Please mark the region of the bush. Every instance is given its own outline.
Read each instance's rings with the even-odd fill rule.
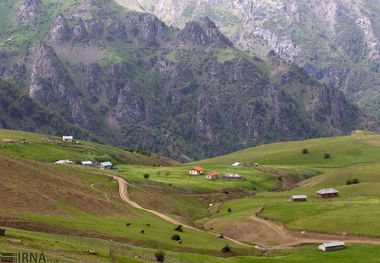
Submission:
[[[357,179],[353,179],[352,182],[352,184],[358,184],[361,182]]]
[[[178,225],[174,230],[179,232],[183,232],[183,226],[182,225]]]
[[[174,234],[171,238],[173,240],[177,241],[181,240],[181,238],[178,234]]]
[[[150,174],[146,173],[142,176],[146,179],[148,179],[150,176]]]
[[[230,208],[228,208],[227,212],[232,212],[232,209]]]
[[[352,181],[351,180],[347,180],[346,183],[346,185],[351,185],[352,183]]]
[[[222,253],[226,253],[231,252],[231,248],[227,243],[221,250]]]
[[[328,153],[325,153],[324,155],[324,159],[330,159],[331,157],[332,156]]]
[[[7,230],[0,228],[0,236],[5,236],[5,231]]]
[[[309,152],[308,148],[304,148],[302,151],[302,154],[308,154]]]
[[[155,253],[155,257],[157,262],[164,262],[165,260],[165,253],[162,251],[160,250]]]

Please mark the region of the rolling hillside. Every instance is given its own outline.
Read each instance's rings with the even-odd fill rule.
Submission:
[[[0,179],[0,196],[2,203],[0,210],[0,226],[6,228],[6,235],[0,238],[0,250],[46,251],[48,257],[65,262],[114,262],[113,255],[121,262],[153,262],[158,248],[164,250],[168,260],[181,263],[213,262],[280,262],[336,262],[351,263],[360,258],[360,262],[375,263],[374,257],[380,244],[380,226],[377,222],[380,200],[380,178],[377,173],[380,164],[378,160],[380,136],[370,133],[358,131],[351,136],[264,145],[225,156],[199,162],[207,171],[216,170],[220,173],[240,173],[248,179],[243,182],[217,180],[209,181],[202,177],[189,177],[187,170],[195,164],[179,164],[161,157],[128,152],[117,148],[85,142],[62,144],[60,138],[16,131],[2,130],[0,134]],[[75,165],[56,165],[52,163],[59,156],[74,160],[91,159],[106,155],[117,164],[114,170],[106,171]],[[338,239],[345,240],[348,247],[344,250],[326,254],[315,249],[315,243]],[[144,210],[123,202],[116,182],[105,175],[127,179],[128,192],[123,194]],[[331,200],[321,200],[315,197],[316,190],[331,186],[339,190],[341,197]],[[287,191],[277,187],[287,175],[297,177],[298,181]],[[293,194],[306,194],[310,197],[307,203],[290,203],[287,198]],[[162,218],[170,218],[196,228],[185,227],[183,232],[174,231],[175,225]],[[247,163],[242,167],[231,167],[232,160]],[[228,243],[233,252],[223,253],[219,250]],[[174,234],[180,234],[182,243],[170,239]],[[330,153],[330,158],[324,159],[324,153]],[[87,250],[95,250],[96,254],[88,254]],[[217,238],[222,232],[225,239]],[[310,175],[304,171],[317,171]],[[306,147],[309,153],[302,153]],[[353,178],[359,182],[353,185]]]

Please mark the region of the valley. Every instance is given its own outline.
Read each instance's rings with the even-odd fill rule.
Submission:
[[[42,250],[64,262],[116,262],[109,256],[110,246],[115,247],[118,262],[133,262],[131,256],[146,257],[142,262],[153,260],[156,249],[164,250],[168,259],[178,262],[223,262],[227,257],[229,262],[300,262],[304,259],[310,261],[343,259],[339,262],[355,262],[350,260],[360,257],[365,262],[376,262],[371,255],[380,243],[380,227],[377,223],[379,200],[377,172],[380,136],[367,132],[357,131],[350,136],[271,144],[248,149],[228,155],[188,164],[180,164],[165,158],[134,153],[111,147],[81,141],[65,143],[56,137],[5,130],[0,130],[1,161],[2,165],[0,190],[2,202],[0,226],[6,228],[6,235],[0,238],[0,247],[5,249]],[[105,156],[115,163],[113,170],[101,170],[76,164],[58,165],[53,163],[59,159],[97,161],[98,156]],[[347,249],[326,254],[316,249],[317,244],[334,240],[346,241]],[[220,175],[231,173],[239,174],[245,177],[245,181],[205,180],[205,174],[215,170]],[[325,200],[316,197],[316,190],[333,187],[339,191],[339,197]],[[280,189],[284,176],[294,178],[294,186],[286,191]],[[207,171],[201,176],[189,176],[188,170],[196,165],[201,166]],[[297,194],[307,194],[307,202],[289,202],[288,197]],[[232,248],[231,252],[223,253],[219,250],[227,244]],[[182,242],[173,241],[169,238],[177,232]],[[183,233],[174,230],[178,224],[183,225]],[[97,255],[86,254],[85,250],[96,250]],[[231,166],[236,162],[241,162],[242,166]],[[355,178],[359,183],[347,183]],[[329,153],[331,157],[326,159],[324,153]],[[309,153],[303,153],[306,147]],[[54,244],[47,249],[49,243]]]

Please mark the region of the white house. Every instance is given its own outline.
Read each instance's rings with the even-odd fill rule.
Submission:
[[[189,175],[193,175],[198,176],[204,174],[204,168],[200,166],[195,166],[195,167],[189,170]]]
[[[62,141],[65,142],[73,142],[73,136],[62,136]]]
[[[102,169],[106,170],[107,169],[112,169],[113,165],[112,162],[106,161],[108,162],[104,162],[100,163],[99,168]]]
[[[74,162],[69,160],[60,160],[56,162],[54,163],[56,164],[74,164]]]
[[[326,252],[327,251],[331,251],[344,249],[345,247],[345,243],[341,241],[333,241],[335,242],[330,242],[324,243],[318,246],[318,249]]]
[[[231,165],[235,167],[242,166],[242,164],[238,162],[235,162],[235,163]]]
[[[93,162],[91,161],[83,161],[80,163],[84,166],[92,166],[93,164]]]
[[[307,195],[292,195],[289,199],[289,201],[294,202],[306,202],[307,200]]]

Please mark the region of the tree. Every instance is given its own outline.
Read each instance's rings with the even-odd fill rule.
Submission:
[[[183,226],[182,225],[178,225],[174,230],[179,232],[183,232]]]
[[[181,238],[178,234],[174,234],[171,238],[173,240],[177,241],[181,240]]]
[[[231,248],[227,243],[221,250],[222,253],[226,253],[231,252]]]
[[[163,251],[159,250],[160,251],[155,252],[156,261],[159,262],[164,262],[165,260],[165,253]]]
[[[228,208],[227,212],[232,212],[232,209],[230,208]]]
[[[309,152],[308,148],[304,148],[302,151],[302,154],[308,154]]]
[[[7,230],[0,228],[0,236],[5,236],[5,231]]]
[[[352,182],[352,184],[358,184],[361,182],[357,179],[353,179]]]
[[[324,159],[330,159],[331,157],[332,156],[328,153],[325,153],[324,155]]]
[[[150,176],[150,174],[146,173],[142,176],[146,179],[148,179]]]

